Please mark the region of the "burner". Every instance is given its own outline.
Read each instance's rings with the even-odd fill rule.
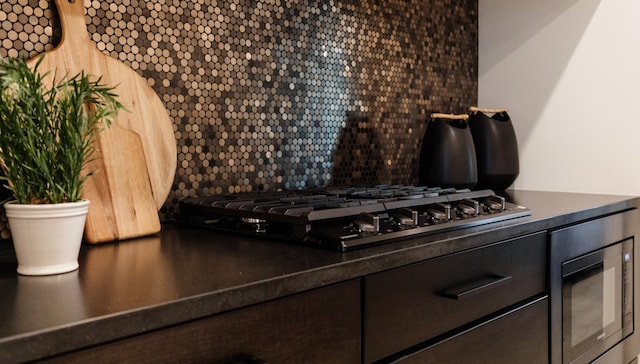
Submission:
[[[237,194],[218,196],[188,198],[180,202],[179,223],[220,230],[237,232],[344,251],[447,230],[459,229],[531,215],[531,210],[510,203],[490,190],[475,191],[398,185],[394,186],[381,185],[372,187],[348,187],[311,190]]]

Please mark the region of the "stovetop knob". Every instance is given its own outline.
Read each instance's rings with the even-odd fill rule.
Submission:
[[[488,209],[495,211],[502,211],[506,210],[506,201],[504,197],[495,195],[491,195],[493,196],[489,196],[485,199],[484,204]]]
[[[395,219],[397,223],[403,226],[414,226],[418,225],[418,221],[419,215],[418,211],[407,208],[401,208],[396,211],[395,215]]]
[[[355,227],[357,228],[359,232],[374,233],[378,233],[380,229],[380,217],[377,215],[369,213],[360,213],[354,222]]]
[[[429,216],[437,221],[446,221],[451,219],[451,207],[449,204],[437,203],[429,206],[428,211]]]
[[[472,216],[476,216],[480,214],[480,204],[478,201],[470,199],[464,199],[459,201],[457,205],[458,209],[459,212],[464,215]]]

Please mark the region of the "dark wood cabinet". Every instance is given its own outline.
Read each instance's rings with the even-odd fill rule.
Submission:
[[[521,355],[543,358],[548,357],[546,279],[547,244],[546,233],[542,232],[440,257],[247,307],[127,338],[50,359],[46,362],[83,363],[94,361],[151,363],[162,362],[251,363],[354,363],[399,360],[418,363],[441,362],[491,362],[489,358],[500,358],[504,364]]]
[[[546,296],[473,327],[427,348],[400,359],[397,363],[406,364],[423,364],[462,363],[489,364],[548,363],[549,350],[548,339],[548,323],[545,319],[548,314],[548,299]]]
[[[60,363],[124,362],[137,363],[294,363],[360,363],[360,280],[352,280],[218,315],[147,333],[51,359],[45,362]]]
[[[532,298],[546,293],[547,245],[546,233],[542,232],[515,239],[509,240],[383,272],[365,277],[364,286],[364,334],[364,363],[374,362],[389,357],[470,323]]]
[[[58,356],[44,361],[55,363],[122,362],[152,363],[161,362],[254,363],[348,363],[401,361],[421,363],[438,362],[488,362],[495,358],[502,358],[497,363],[508,363],[520,354],[542,359],[548,357],[546,279],[547,244],[546,233],[542,232],[479,247],[355,279],[164,328]]]

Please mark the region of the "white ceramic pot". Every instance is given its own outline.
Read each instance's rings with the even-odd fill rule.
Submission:
[[[24,275],[47,275],[65,273],[78,269],[78,257],[83,235],[85,222],[89,204],[88,200],[70,203],[52,204],[39,204],[33,205],[19,204],[14,201],[9,202],[4,205],[18,262],[17,273]]]

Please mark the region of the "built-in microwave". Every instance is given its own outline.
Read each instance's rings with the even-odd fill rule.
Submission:
[[[638,290],[634,290],[634,281],[638,281],[637,270],[640,236],[636,231],[640,223],[640,216],[635,209],[627,212],[613,215],[551,232],[550,280],[551,284],[551,345],[552,363],[576,364],[597,362],[626,364],[635,360],[640,352],[639,334],[634,333],[640,329],[634,320],[634,312],[638,312]]]
[[[628,239],[562,263],[562,297],[563,363],[575,363],[585,355],[591,359],[589,353],[602,353],[619,342],[633,332],[633,276],[633,239]]]

